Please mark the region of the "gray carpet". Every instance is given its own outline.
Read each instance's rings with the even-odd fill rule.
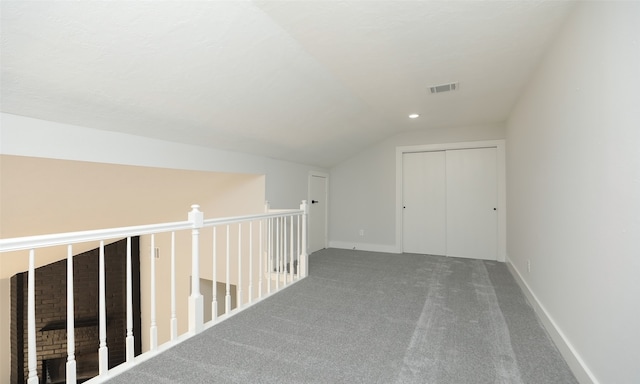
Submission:
[[[410,254],[401,255],[330,249],[314,253],[310,259],[310,277],[224,322],[113,379],[110,383],[471,383],[577,383],[565,362],[551,341],[504,264],[492,262]]]

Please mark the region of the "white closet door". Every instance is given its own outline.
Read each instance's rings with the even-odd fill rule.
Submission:
[[[407,153],[403,155],[403,252],[439,255],[446,255],[446,212],[445,151],[437,152]]]
[[[497,181],[496,148],[481,148],[477,149],[453,150],[446,151],[446,185],[447,191],[446,208],[447,212],[446,229],[446,248],[448,256],[493,260],[497,260]]]

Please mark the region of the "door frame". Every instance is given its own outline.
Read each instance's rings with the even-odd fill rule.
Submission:
[[[449,143],[402,146],[396,147],[396,252],[402,254],[403,250],[403,167],[403,153],[440,151],[460,149],[496,148],[497,170],[497,176],[498,226],[497,230],[498,234],[498,250],[497,261],[506,262],[506,162],[505,139],[497,140],[480,141]]]
[[[324,194],[326,203],[325,204],[325,209],[324,213],[325,219],[325,228],[324,233],[325,235],[323,241],[325,250],[328,246],[328,222],[329,200],[329,174],[324,172],[318,171],[309,171],[308,176],[307,201],[307,203],[310,207],[312,203],[311,188],[311,183],[312,177],[322,177],[326,179],[325,185],[325,189]],[[310,241],[307,241],[307,253],[309,250]],[[309,227],[307,224],[307,237],[310,234]]]

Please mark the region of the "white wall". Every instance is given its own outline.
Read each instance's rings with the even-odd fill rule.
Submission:
[[[329,246],[340,248],[353,248],[377,251],[396,252],[396,147],[400,146],[474,141],[500,139],[504,139],[504,126],[500,124],[482,126],[434,129],[408,132],[394,136],[375,145],[333,168],[330,173],[329,222]],[[359,229],[364,229],[364,236],[359,235]]]
[[[109,132],[2,113],[0,117],[0,154],[4,154],[61,159],[193,170],[261,174],[266,175],[266,197],[271,203],[271,208],[291,208],[298,207],[302,199],[306,199],[308,174],[309,170],[327,171],[321,168],[234,152],[224,151],[113,132]]]
[[[640,112],[640,3],[584,2],[569,19],[512,114],[507,129],[508,257],[543,311],[543,320],[557,327],[549,329],[582,382],[619,383],[640,383]],[[527,260],[531,261],[531,271],[527,272]]]

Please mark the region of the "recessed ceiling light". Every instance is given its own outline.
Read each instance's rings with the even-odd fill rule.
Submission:
[[[414,119],[418,118],[421,115],[414,113],[412,114],[411,115],[410,113],[409,118]]]

